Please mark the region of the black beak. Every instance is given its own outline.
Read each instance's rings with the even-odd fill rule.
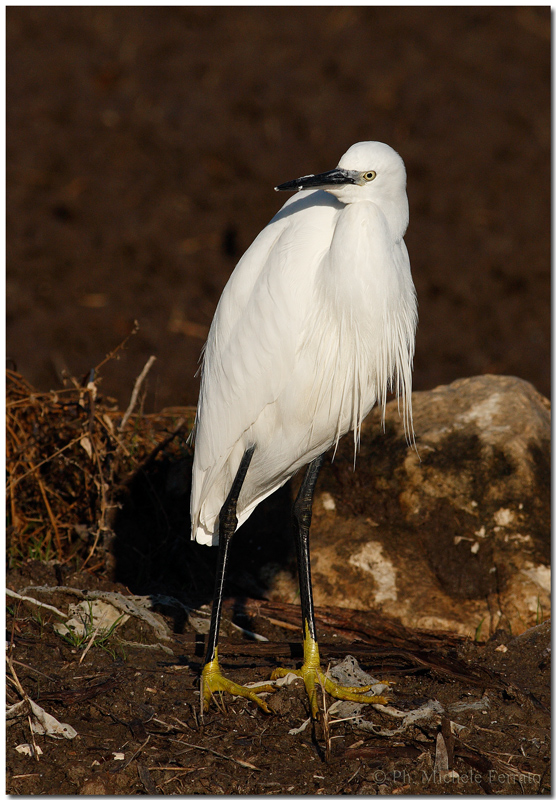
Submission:
[[[339,168],[333,170],[315,175],[308,175],[279,185],[275,187],[275,191],[292,191],[304,189],[322,188],[346,184],[356,184],[355,173]]]

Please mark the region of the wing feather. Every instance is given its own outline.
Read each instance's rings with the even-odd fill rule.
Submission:
[[[257,441],[247,441],[251,430],[264,408],[278,398],[294,368],[296,352],[302,340],[314,293],[314,278],[323,255],[329,247],[334,228],[334,218],[342,207],[335,198],[324,192],[306,192],[290,199],[257,238],[238,264],[225,288],[217,308],[203,355],[201,387],[195,431],[195,452],[191,495],[192,535],[203,541],[199,526],[205,516],[213,517],[224,501],[245,447]],[[206,503],[207,515],[201,510]]]

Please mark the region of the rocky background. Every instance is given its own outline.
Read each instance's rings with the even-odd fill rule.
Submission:
[[[197,402],[197,361],[221,290],[239,257],[284,201],[272,187],[298,175],[330,169],[352,143],[365,139],[385,140],[400,152],[408,166],[411,219],[407,239],[421,309],[415,364],[415,389],[430,389],[458,378],[487,373],[515,375],[550,393],[550,8],[287,8],[11,7],[7,9],[7,297],[9,362],[39,389],[59,388],[64,372],[80,377],[101,362],[139,320],[140,328],[119,359],[102,367],[103,390],[127,405],[133,382],[151,354],[158,358],[150,374],[145,410]]]

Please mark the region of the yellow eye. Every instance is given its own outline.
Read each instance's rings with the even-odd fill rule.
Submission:
[[[376,172],[374,171],[369,171],[362,174],[365,181],[371,181],[375,179],[376,177]]]

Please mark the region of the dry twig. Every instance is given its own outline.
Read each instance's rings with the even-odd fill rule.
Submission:
[[[113,525],[114,513],[129,482],[138,469],[150,467],[160,453],[171,446],[180,432],[186,435],[193,415],[193,408],[153,415],[135,414],[133,410],[146,374],[155,359],[151,358],[136,381],[130,404],[123,418],[114,403],[99,395],[97,369],[92,371],[86,386],[78,381],[72,387],[50,392],[36,392],[18,373],[7,370],[7,388],[6,461],[8,524],[8,555],[13,559],[32,557],[49,560],[54,556],[63,563],[75,558],[83,569],[94,572],[104,565]],[[114,358],[125,342],[106,357]],[[133,414],[134,425],[129,425]]]
[[[239,759],[234,758],[218,752],[210,748],[197,745],[187,742],[179,742],[185,746],[203,751],[208,752],[220,758],[231,761],[240,765],[246,768],[257,771],[261,771],[259,767],[256,766],[249,762]]]
[[[142,371],[136,380],[132,393],[129,405],[125,413],[119,428],[120,431],[123,431],[136,404],[141,386],[154,362],[156,360],[156,356],[150,356]]]

